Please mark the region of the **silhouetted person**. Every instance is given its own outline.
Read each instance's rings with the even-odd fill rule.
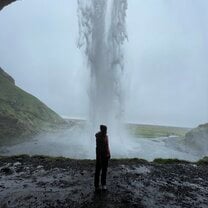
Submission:
[[[100,190],[99,185],[100,172],[102,169],[101,178],[101,182],[102,188],[103,190],[107,190],[106,185],[106,178],[108,165],[108,161],[110,158],[110,153],[108,140],[107,131],[107,127],[104,125],[100,125],[100,132],[96,133],[95,138],[96,136],[96,164],[94,181],[95,191],[99,191]]]

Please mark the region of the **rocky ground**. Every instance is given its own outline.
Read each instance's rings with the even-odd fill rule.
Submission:
[[[108,192],[94,193],[93,185],[94,167],[95,161],[89,160],[72,160],[64,158],[55,158],[39,156],[30,157],[25,155],[20,156],[6,157],[0,157],[0,207],[3,208],[9,207],[14,208],[32,207],[43,208],[55,207],[59,208],[66,207],[86,207],[93,208],[97,207],[101,208],[138,207],[162,208],[163,207],[185,207],[208,208],[208,165],[195,163],[178,162],[176,163],[169,161],[171,164],[166,164],[150,163],[143,160],[134,159],[128,160],[111,160],[109,165],[108,178]]]

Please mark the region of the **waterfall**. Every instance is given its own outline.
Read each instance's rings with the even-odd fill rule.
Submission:
[[[90,71],[90,83],[89,90],[90,110],[89,108],[90,116],[90,122],[94,128],[97,128],[101,123],[116,128],[121,122],[124,110],[124,94],[122,88],[122,73],[124,69],[124,58],[122,50],[123,45],[127,37],[126,26],[126,22],[127,0],[78,0],[78,10],[79,32],[78,47],[83,49],[87,60],[87,66]]]

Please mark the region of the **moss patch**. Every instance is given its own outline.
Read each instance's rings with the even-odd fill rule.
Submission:
[[[186,163],[184,164],[191,163],[189,162],[184,160],[174,159],[169,159],[158,158],[154,159],[153,163],[162,164],[179,164],[184,163],[182,164]]]

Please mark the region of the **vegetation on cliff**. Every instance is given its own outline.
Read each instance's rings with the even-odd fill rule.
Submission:
[[[15,86],[13,78],[1,69],[0,70],[0,141],[6,139],[13,137],[19,137],[31,135],[43,131],[47,131],[65,122],[62,118],[49,108],[37,98],[19,88],[19,87]]]

